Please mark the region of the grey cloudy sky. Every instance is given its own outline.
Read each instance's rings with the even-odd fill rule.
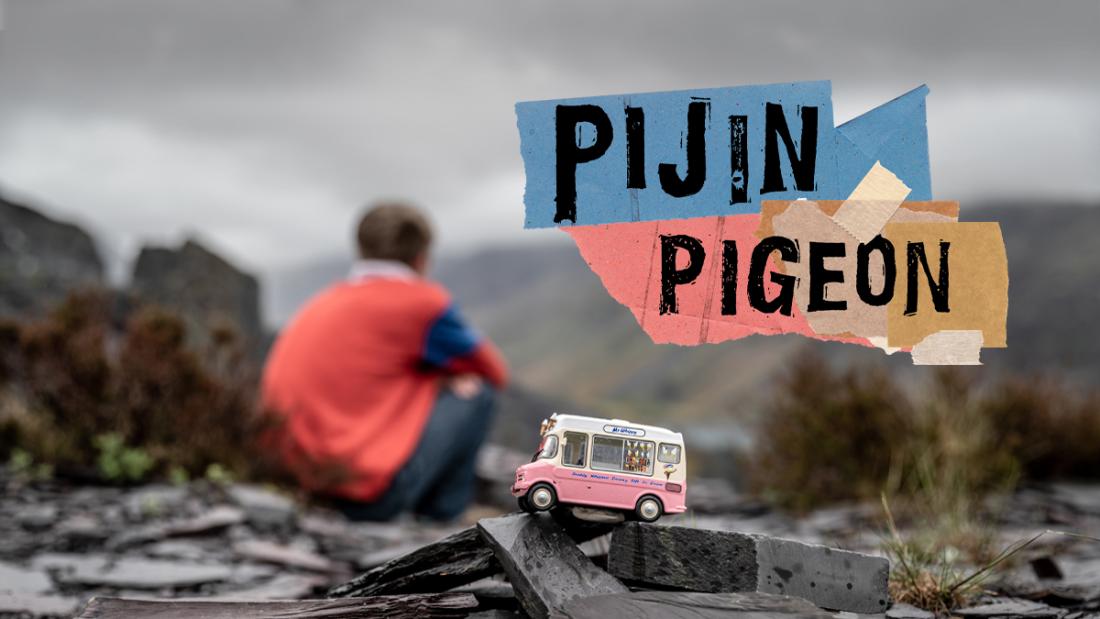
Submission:
[[[144,242],[174,243],[194,233],[239,264],[264,275],[348,250],[351,224],[363,203],[382,197],[406,197],[427,206],[439,225],[444,249],[460,250],[485,241],[537,242],[556,235],[522,231],[522,170],[512,104],[519,100],[831,78],[838,123],[922,83],[930,84],[929,123],[934,194],[969,201],[990,196],[1090,198],[1100,197],[1100,2],[933,1],[905,2],[486,2],[392,3],[329,1],[7,0],[0,35],[0,188],[92,227],[117,271]]]

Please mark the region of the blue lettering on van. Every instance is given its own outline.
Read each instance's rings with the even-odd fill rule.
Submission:
[[[611,425],[604,425],[604,431],[613,434],[632,436],[645,436],[645,431],[640,429]]]

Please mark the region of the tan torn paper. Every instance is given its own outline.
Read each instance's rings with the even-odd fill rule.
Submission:
[[[833,221],[850,234],[861,243],[868,243],[878,235],[911,191],[896,175],[876,161],[873,166],[833,216]]]
[[[913,365],[981,365],[980,358],[980,353],[983,343],[983,333],[979,330],[943,330],[927,336],[911,349]]]
[[[866,305],[859,300],[856,290],[856,261],[859,242],[837,224],[835,215],[844,204],[839,201],[820,201],[797,200],[788,202],[765,201],[762,213],[761,231],[793,239],[803,248],[808,248],[810,242],[833,242],[845,244],[845,256],[827,260],[827,268],[848,274],[844,281],[831,283],[825,288],[828,300],[846,301],[847,309],[838,311],[808,312],[809,286],[803,285],[795,288],[795,304],[817,334],[844,337],[861,337],[890,354],[899,348],[887,346],[887,307]],[[958,217],[958,204],[954,202],[907,202],[895,210],[890,219],[890,223],[913,222],[954,222]],[[885,278],[881,255],[877,252],[871,256],[869,275],[872,290],[883,290]],[[809,264],[806,259],[795,263],[778,262],[775,270],[796,276],[805,283],[809,277]],[[904,283],[904,271],[898,271],[903,275],[899,282]]]
[[[999,224],[970,222],[954,223],[888,223],[883,235],[894,244],[897,279],[894,296],[887,306],[887,344],[892,347],[914,348],[929,336],[941,331],[979,331],[982,335],[982,347],[1002,348],[1006,346],[1006,323],[1008,303],[1008,285],[1007,258]],[[948,243],[949,312],[934,311],[929,281],[920,264],[916,265],[916,286],[914,292],[917,308],[915,313],[906,316],[905,307],[910,292],[907,283],[907,248],[908,244],[923,243],[931,275],[939,276],[940,242]]]

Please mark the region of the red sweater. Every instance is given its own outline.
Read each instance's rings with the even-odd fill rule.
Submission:
[[[474,332],[463,322],[444,287],[417,277],[389,275],[336,284],[310,301],[280,334],[267,360],[262,383],[264,407],[285,422],[278,434],[283,458],[304,487],[367,502],[382,494],[416,447],[439,391],[441,375],[474,372],[499,388],[507,381],[507,368],[500,353],[490,341]],[[327,478],[323,471],[338,471],[339,478]]]

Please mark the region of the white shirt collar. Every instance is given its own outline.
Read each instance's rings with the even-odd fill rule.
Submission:
[[[418,273],[405,263],[393,260],[367,259],[358,259],[353,263],[348,276],[348,280],[354,282],[374,278],[405,279],[414,279],[419,277]]]

